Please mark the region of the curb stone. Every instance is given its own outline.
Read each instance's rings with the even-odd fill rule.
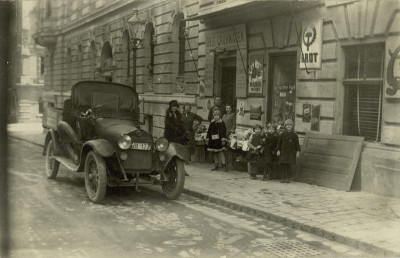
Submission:
[[[264,211],[249,207],[229,201],[198,192],[188,189],[184,189],[184,193],[197,198],[208,201],[215,204],[228,208],[277,223],[292,228],[315,235],[332,241],[352,247],[364,252],[376,255],[383,256],[387,256],[396,257],[400,256],[400,254],[373,245],[356,239],[339,235],[336,233],[332,232],[313,226],[308,225],[303,223],[291,220],[281,216]]]

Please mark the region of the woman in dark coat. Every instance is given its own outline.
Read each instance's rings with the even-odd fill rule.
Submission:
[[[165,126],[164,137],[168,139],[168,141],[181,144],[183,145],[186,144],[187,140],[185,136],[183,127],[182,122],[181,114],[178,109],[179,109],[179,106],[177,100],[173,100],[169,102],[169,107],[166,112],[165,121]]]
[[[296,158],[299,157],[300,148],[299,141],[297,134],[293,132],[294,127],[293,120],[287,119],[284,124],[286,129],[280,136],[275,150],[279,158],[279,162],[281,166],[281,183],[289,183],[291,175],[291,166],[296,164]]]

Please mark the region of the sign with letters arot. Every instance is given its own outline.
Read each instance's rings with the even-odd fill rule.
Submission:
[[[303,21],[302,25],[301,44],[300,69],[321,69],[322,47],[322,33],[323,23],[322,19],[312,19],[314,20]]]

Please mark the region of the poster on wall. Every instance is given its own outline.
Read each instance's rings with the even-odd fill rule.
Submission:
[[[300,65],[300,69],[321,69],[322,47],[322,40],[323,34],[322,36],[323,23],[322,19],[318,19],[314,18],[316,19],[311,19],[307,21],[303,21],[302,25],[301,46]]]
[[[239,116],[244,116],[245,112],[245,105],[243,101],[241,101],[239,105],[239,108],[238,112]]]
[[[258,53],[256,54],[251,54],[249,55],[249,59],[248,80],[248,94],[251,95],[262,95],[263,91],[263,55],[262,53]]]
[[[303,108],[302,121],[305,122],[310,122],[311,120],[311,104],[303,104]]]
[[[252,105],[251,103],[250,108],[250,120],[254,120],[261,121],[262,111],[262,106],[260,105]]]
[[[319,131],[320,129],[320,117],[321,105],[312,105],[311,123],[311,131]]]

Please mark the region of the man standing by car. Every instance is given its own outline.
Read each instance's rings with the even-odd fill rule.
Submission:
[[[214,110],[219,109],[221,114],[221,118],[225,113],[225,108],[223,104],[222,106],[221,99],[222,98],[218,97],[219,96],[215,97],[215,101],[214,106],[211,107],[208,116],[208,121],[211,122],[214,117],[213,114],[214,114]]]
[[[187,149],[191,156],[192,155],[193,155],[195,151],[195,142],[194,138],[195,134],[193,129],[194,123],[200,124],[201,123],[203,119],[198,115],[191,112],[191,108],[190,104],[185,104],[184,107],[184,111],[182,116],[182,120],[183,126],[185,133],[188,138],[188,141],[186,145]]]

